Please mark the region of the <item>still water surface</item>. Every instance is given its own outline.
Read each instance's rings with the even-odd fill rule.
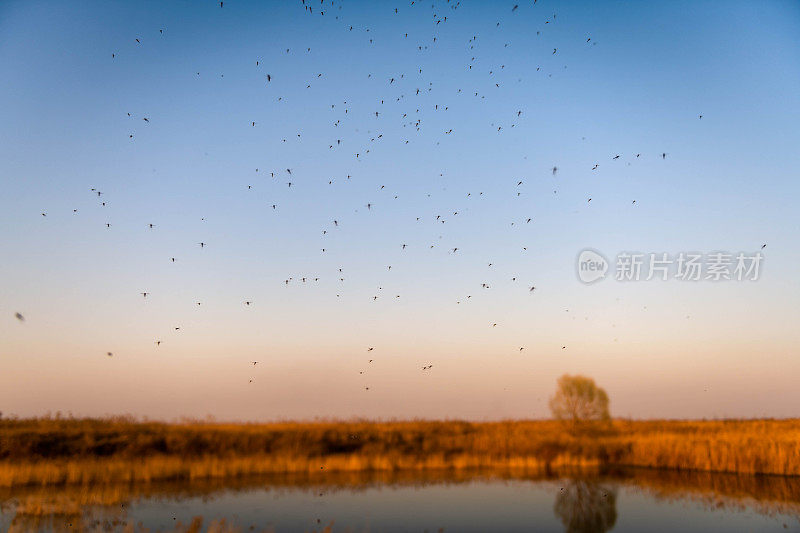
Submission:
[[[350,475],[286,476],[244,480],[97,488],[29,489],[0,492],[0,531],[222,531],[441,532],[537,531],[548,532],[708,532],[800,531],[800,478],[665,473],[638,471],[603,475],[538,478],[480,473]]]

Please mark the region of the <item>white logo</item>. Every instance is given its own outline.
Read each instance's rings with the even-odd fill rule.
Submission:
[[[675,254],[664,252],[657,253],[621,252],[617,254],[614,272],[616,281],[628,282],[633,281],[667,280],[692,281],[706,280],[715,282],[734,281],[757,281],[760,277],[761,265],[765,256],[759,251],[753,253],[720,251],[706,254],[691,252],[682,252]],[[606,277],[609,266],[608,260],[600,253],[587,247],[578,254],[576,267],[579,280],[586,284],[591,284]]]
[[[585,249],[578,254],[577,265],[577,271],[578,277],[583,283],[590,284],[604,278],[609,267],[608,261],[599,253],[590,249]]]

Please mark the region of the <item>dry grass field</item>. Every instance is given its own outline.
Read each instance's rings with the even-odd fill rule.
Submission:
[[[800,476],[800,420],[646,421],[613,420],[608,426],[575,432],[556,421],[527,421],[477,422],[416,420],[387,422],[350,421],[231,424],[192,421],[181,423],[141,422],[126,418],[92,419],[41,418],[0,420],[0,488],[29,485],[102,484],[243,477],[271,473],[419,471],[487,469],[546,473],[572,467],[630,466],[687,471],[744,473]]]

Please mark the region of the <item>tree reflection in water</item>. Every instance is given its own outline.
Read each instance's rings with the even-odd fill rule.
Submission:
[[[616,505],[616,491],[613,487],[589,480],[577,480],[573,479],[567,481],[561,486],[554,505],[554,513],[560,519],[568,533],[596,533],[610,531],[614,526],[617,518]]]

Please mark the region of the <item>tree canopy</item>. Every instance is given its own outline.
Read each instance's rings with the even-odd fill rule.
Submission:
[[[578,375],[573,376],[565,374],[558,379],[556,392],[550,400],[549,405],[553,416],[559,420],[570,422],[574,425],[589,422],[600,422],[610,420],[608,395],[603,389],[597,386],[592,378]]]

